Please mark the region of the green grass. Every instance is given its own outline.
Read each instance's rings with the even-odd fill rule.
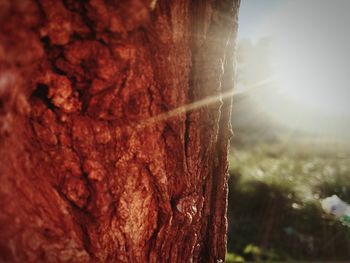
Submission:
[[[259,262],[279,261],[290,262],[297,260],[321,261],[344,260],[350,259],[350,228],[343,226],[340,221],[324,213],[320,206],[320,200],[333,194],[350,203],[350,154],[346,147],[331,148],[311,146],[304,142],[300,144],[260,144],[249,148],[237,147],[233,149],[230,158],[229,207],[228,212],[229,222],[228,245],[229,253],[226,262],[237,262],[241,260]]]
[[[303,202],[317,201],[327,195],[332,191],[341,197],[346,198],[350,198],[350,158],[347,152],[332,153],[328,153],[324,151],[317,151],[317,149],[299,149],[299,152],[294,148],[284,148],[279,145],[262,145],[251,149],[233,149],[230,158],[230,169],[231,173],[239,174],[241,177],[240,183],[244,186],[248,181],[259,181],[291,191]],[[332,186],[332,190],[326,188]]]

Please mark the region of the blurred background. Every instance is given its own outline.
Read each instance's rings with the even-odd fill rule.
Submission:
[[[259,261],[350,261],[350,225],[340,218],[325,212],[321,205],[323,199],[333,195],[350,204],[350,31],[350,1],[346,0],[242,0],[240,11],[236,56],[237,63],[235,93],[233,100],[232,122],[235,135],[231,141],[229,193],[228,262]]]

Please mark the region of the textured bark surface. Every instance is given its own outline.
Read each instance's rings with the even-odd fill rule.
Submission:
[[[230,99],[220,100],[187,112],[174,110],[178,114],[163,114],[192,102],[200,100],[232,88],[232,62],[233,42],[237,25],[238,0],[195,1],[133,0],[124,1],[110,0],[0,0],[0,253],[0,262],[216,262],[224,259],[226,246],[227,147],[230,134]]]

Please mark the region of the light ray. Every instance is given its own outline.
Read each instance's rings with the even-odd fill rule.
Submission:
[[[149,118],[143,121],[136,126],[138,127],[142,127],[163,121],[194,110],[201,108],[205,106],[209,106],[218,102],[222,102],[222,100],[235,96],[234,88],[226,92],[223,92],[215,96],[211,96],[182,106],[176,108]],[[274,78],[270,77],[258,82],[253,84],[248,87],[248,89],[255,88],[259,87],[268,83],[272,82]]]

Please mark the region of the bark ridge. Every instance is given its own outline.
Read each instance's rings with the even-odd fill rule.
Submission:
[[[231,130],[229,122],[231,106],[230,99],[225,99],[185,112],[181,107],[211,96],[216,96],[232,88],[234,38],[237,25],[238,0],[197,1],[181,0],[174,1],[140,0],[121,1],[109,0],[2,0],[0,5],[0,207],[0,262],[219,262],[224,259],[226,247],[227,148]]]

